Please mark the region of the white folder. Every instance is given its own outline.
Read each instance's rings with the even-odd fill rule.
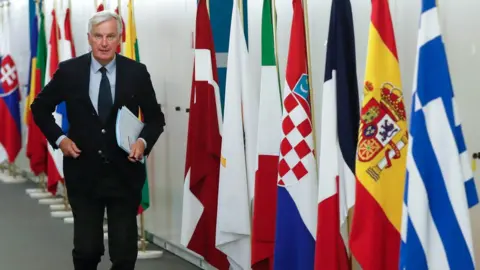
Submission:
[[[131,150],[131,145],[136,142],[144,126],[144,124],[126,107],[124,106],[119,109],[117,116],[116,123],[116,137],[118,145],[121,148],[129,154]],[[145,163],[145,156],[140,162]]]

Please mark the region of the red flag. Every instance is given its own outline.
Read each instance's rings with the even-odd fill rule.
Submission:
[[[71,26],[70,11],[70,7],[69,5],[66,9],[65,13],[64,26],[64,30],[65,40],[69,43],[70,51],[71,54],[70,57],[75,57],[76,54],[73,40],[73,36]],[[62,61],[64,60],[68,60],[66,59],[62,59]]]
[[[118,45],[117,49],[117,53],[121,53],[122,45],[122,43],[124,43],[126,39],[126,32],[125,25],[124,21],[119,12],[119,8],[117,7],[115,10],[116,13],[119,14],[122,19],[122,42]]]
[[[58,67],[59,61],[58,47],[59,37],[60,39],[59,28],[57,22],[56,14],[55,10],[52,10],[52,20],[50,37],[48,50],[47,65],[45,84],[48,84]],[[47,189],[49,192],[55,195],[57,190],[57,185],[59,181],[63,178],[56,164],[55,159],[53,155],[54,152],[51,146],[48,146],[49,150],[48,155],[48,165]]]
[[[221,146],[221,112],[216,61],[211,28],[205,0],[200,0],[197,9],[194,76],[192,84],[186,157],[184,193],[182,226],[181,243],[191,250],[203,256],[207,262],[218,269],[229,269],[229,263],[225,255],[215,248],[215,236],[217,217],[217,205],[219,182],[220,150]]]

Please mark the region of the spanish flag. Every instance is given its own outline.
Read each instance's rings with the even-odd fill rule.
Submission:
[[[372,0],[372,8],[364,89],[364,98],[362,106],[356,164],[356,199],[351,231],[350,244],[352,253],[364,270],[375,270],[398,269],[399,259],[401,217],[406,171],[406,159],[408,135],[405,109],[403,99],[399,65],[393,28],[389,9],[388,0]]]

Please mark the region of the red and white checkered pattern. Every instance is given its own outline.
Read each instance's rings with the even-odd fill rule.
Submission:
[[[313,135],[313,131],[308,102],[292,91],[286,91],[287,96],[284,100],[284,113],[282,123],[283,136],[280,147],[279,173],[278,186],[289,186],[297,183],[311,171],[315,169],[314,144]]]

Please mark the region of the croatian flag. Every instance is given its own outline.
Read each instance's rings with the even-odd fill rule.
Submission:
[[[274,269],[296,270],[313,269],[317,218],[317,180],[316,163],[314,153],[314,138],[310,102],[310,88],[308,84],[308,79],[304,17],[301,0],[293,0],[293,18],[286,72],[286,81],[283,95],[282,138],[280,146],[280,151],[278,172],[279,174],[277,194],[276,229],[274,256]]]
[[[0,49],[0,148],[4,148],[0,152],[0,163],[2,160],[2,152],[6,153],[9,163],[13,163],[18,155],[22,146],[20,112],[20,101],[21,97],[20,93],[18,75],[15,63],[10,53],[9,38],[9,8],[7,6],[3,8],[3,30],[0,34],[1,37],[4,37]]]
[[[475,269],[475,264],[469,208],[477,204],[478,200],[472,172],[469,163],[469,158],[462,132],[460,118],[457,110],[438,18],[438,9],[434,0],[423,0],[418,39],[418,46],[416,72],[414,80],[408,154],[407,159],[407,172],[402,220],[402,241],[400,253],[400,269],[454,269],[471,270]]]

